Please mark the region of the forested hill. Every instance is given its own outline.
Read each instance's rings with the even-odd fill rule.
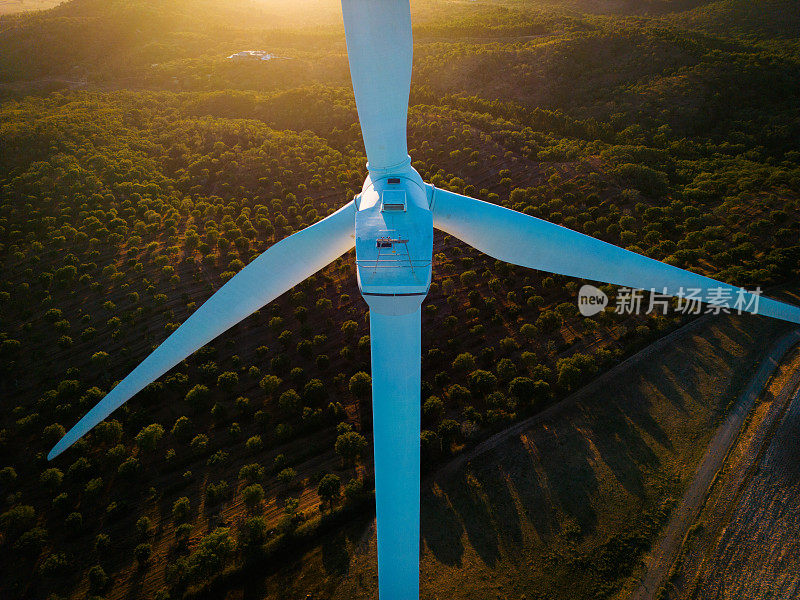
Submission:
[[[1,598],[172,598],[223,595],[228,581],[295,558],[324,534],[371,513],[369,333],[350,255],[338,260],[173,369],[52,464],[45,454],[64,431],[229,278],[276,241],[328,215],[360,189],[366,162],[350,83],[338,3],[318,0],[275,3],[257,2],[74,0],[52,10],[0,18],[0,580]],[[409,147],[416,169],[432,183],[535,215],[676,265],[742,285],[773,286],[797,280],[800,254],[800,116],[796,110],[800,78],[796,2],[613,1],[457,2],[414,1],[415,63],[409,118]],[[423,461],[429,470],[524,417],[538,412],[687,319],[678,315],[627,315],[608,310],[591,319],[579,318],[574,298],[581,282],[505,265],[437,233],[433,283],[423,311]],[[614,531],[570,545],[571,561],[586,568],[549,571],[535,585],[553,598],[612,597],[656,533],[647,516],[664,503],[662,483]],[[267,61],[228,60],[227,55],[252,48],[282,57]],[[308,589],[333,587],[345,574],[334,570]]]

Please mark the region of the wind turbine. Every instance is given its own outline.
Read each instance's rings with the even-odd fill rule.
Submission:
[[[380,599],[385,600],[411,600],[419,597],[420,426],[421,304],[430,286],[434,226],[497,259],[543,271],[641,289],[658,289],[677,297],[687,289],[721,289],[748,302],[746,310],[800,324],[800,308],[766,298],[758,298],[744,290],[671,266],[548,222],[489,203],[440,189],[424,182],[412,165],[407,150],[406,127],[412,65],[412,35],[409,0],[342,0],[351,77],[368,161],[368,175],[359,196],[328,217],[272,246],[218,290],[170,336],[76,424],[47,455],[52,460],[139,391],[214,338],[322,268],[355,246],[358,284],[370,310],[373,424]]]

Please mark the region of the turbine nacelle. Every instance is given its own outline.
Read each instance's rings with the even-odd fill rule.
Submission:
[[[361,192],[355,199],[356,212],[355,219],[357,277],[359,288],[371,311],[387,315],[410,314],[418,309],[430,286],[433,242],[433,216],[430,210],[430,189],[415,170],[407,163],[396,170],[371,171],[365,181]]]

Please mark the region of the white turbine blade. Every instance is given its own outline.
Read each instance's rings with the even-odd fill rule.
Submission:
[[[416,600],[419,596],[420,467],[420,436],[421,430],[420,397],[421,357],[421,312],[419,308],[411,314],[391,316],[370,311],[370,329],[372,378],[373,428],[377,522],[379,593],[380,600]]]
[[[350,202],[338,211],[313,225],[273,245],[223,286],[202,305],[174,332],[75,425],[48,454],[48,461],[57,456],[139,391],[207,343],[263,306],[345,253],[354,246],[354,203]]]
[[[359,118],[370,170],[383,170],[401,165],[408,160],[406,130],[412,63],[412,36],[409,0],[342,0],[342,6],[351,76]]]
[[[698,289],[703,299],[710,297],[709,290],[723,290],[728,296],[731,309],[739,299],[742,312],[753,312],[795,323],[800,323],[800,307],[744,292],[739,296],[740,288],[669,265],[543,220],[498,206],[437,188],[433,191],[432,209],[435,227],[464,241],[479,250],[493,257],[510,263],[564,275],[605,282],[637,289],[652,290],[674,296],[685,295],[689,289]]]

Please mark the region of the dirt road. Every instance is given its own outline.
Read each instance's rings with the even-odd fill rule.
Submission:
[[[782,358],[790,348],[800,341],[800,331],[794,331],[781,338],[775,345],[744,392],[738,399],[719,427],[709,446],[698,470],[679,506],[675,509],[662,537],[657,543],[646,561],[648,566],[647,570],[638,589],[631,596],[631,600],[649,600],[654,599],[676,560],[686,534],[699,515],[707,496],[710,487],[738,436],[744,422]]]

